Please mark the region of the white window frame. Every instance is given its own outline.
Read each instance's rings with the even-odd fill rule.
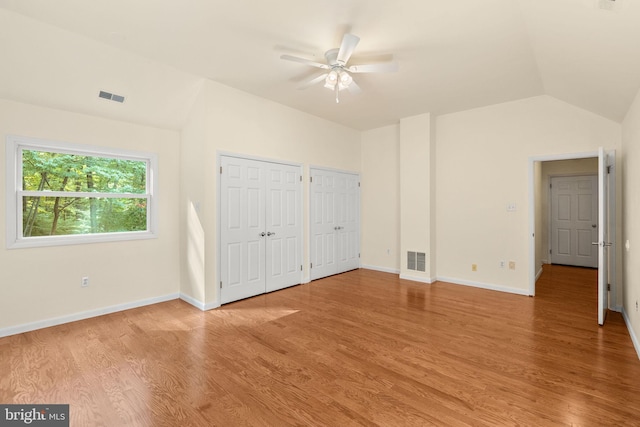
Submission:
[[[26,248],[133,240],[157,238],[158,199],[157,195],[158,163],[156,154],[118,149],[37,139],[10,135],[6,139],[6,244],[8,249]],[[26,191],[22,189],[22,150],[36,150],[88,156],[105,157],[126,160],[145,161],[147,165],[146,184],[147,191],[144,195],[147,201],[147,231],[138,231],[47,236],[22,237],[22,210],[23,196],[33,195],[34,191]],[[78,196],[83,197],[109,197],[126,198],[130,195],[123,193],[83,193],[47,191],[47,196],[58,197]],[[130,197],[140,198],[140,193]]]

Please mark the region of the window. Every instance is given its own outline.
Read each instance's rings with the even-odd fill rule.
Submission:
[[[7,140],[6,152],[7,172],[7,248],[14,248],[59,245],[122,240],[152,238],[156,236],[156,199],[155,195],[157,160],[154,154],[46,141],[10,136]]]

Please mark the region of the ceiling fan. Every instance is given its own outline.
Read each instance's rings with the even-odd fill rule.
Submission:
[[[281,59],[297,62],[326,70],[323,74],[317,76],[303,84],[297,89],[305,89],[313,85],[324,81],[324,87],[333,90],[335,94],[336,103],[339,103],[339,92],[346,89],[353,93],[360,93],[361,89],[356,83],[351,75],[357,73],[394,72],[398,69],[397,63],[393,61],[372,64],[346,66],[348,62],[361,38],[348,33],[344,35],[340,48],[329,49],[325,54],[326,64],[313,61],[307,59],[289,55],[281,55]]]

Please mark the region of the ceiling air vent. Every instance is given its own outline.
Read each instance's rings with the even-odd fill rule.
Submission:
[[[123,97],[125,96],[118,95],[103,91],[99,91],[99,97],[104,99],[111,100],[116,102],[123,103],[125,98]]]
[[[622,1],[623,0],[597,0],[597,4],[599,8],[605,10],[614,11],[620,8]]]
[[[407,253],[407,269],[412,270],[424,272],[426,271],[426,253],[409,251]]]

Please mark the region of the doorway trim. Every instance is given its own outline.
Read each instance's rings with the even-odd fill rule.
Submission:
[[[535,236],[536,211],[535,196],[535,163],[539,162],[563,160],[573,160],[589,158],[598,158],[600,152],[596,151],[589,152],[543,155],[529,157],[528,166],[528,170],[529,226],[529,270],[528,274],[529,286],[529,296],[535,296],[536,269]]]

